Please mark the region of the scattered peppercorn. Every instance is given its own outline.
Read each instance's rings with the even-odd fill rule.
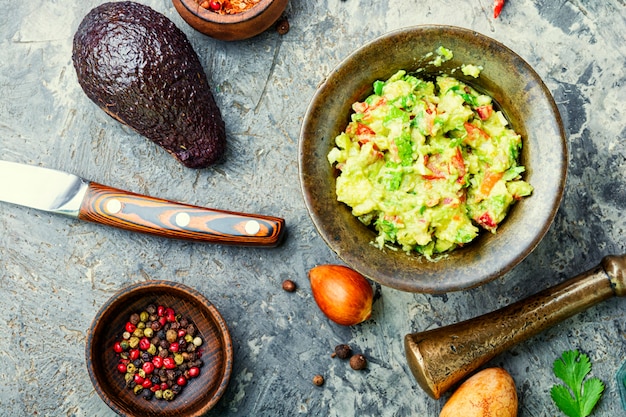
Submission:
[[[287,291],[288,292],[294,292],[296,289],[296,284],[292,280],[286,279],[288,280],[283,281],[282,286],[283,290]]]
[[[360,354],[354,354],[350,359],[350,365],[352,369],[357,370],[361,370],[365,369],[367,365],[367,361],[364,355]]]
[[[279,35],[284,35],[289,32],[290,27],[289,20],[284,16],[280,18],[276,24],[276,29]]]
[[[318,374],[313,377],[313,384],[317,386],[320,386],[324,384],[324,378],[323,376]]]
[[[137,395],[149,401],[153,398],[171,401],[179,394],[189,381],[199,375],[203,362],[200,358],[202,352],[200,347],[203,343],[201,336],[197,334],[197,329],[190,319],[181,317],[172,308],[150,304],[143,312],[131,314],[124,327],[121,340],[115,342],[113,348],[119,359],[117,366],[118,372],[124,375],[125,386],[132,390]]]
[[[352,354],[352,350],[350,346],[346,344],[340,344],[336,346],[334,352],[330,355],[333,357],[337,357],[341,359],[345,359],[349,358]]]

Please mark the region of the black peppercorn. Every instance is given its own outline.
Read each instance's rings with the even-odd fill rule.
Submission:
[[[349,358],[352,354],[352,350],[350,346],[346,344],[340,344],[335,347],[334,353],[330,356],[336,357],[335,356],[341,359],[345,359]]]
[[[365,369],[367,365],[367,361],[364,355],[360,354],[354,354],[350,359],[350,365],[352,369],[357,370],[361,370]]]
[[[140,319],[140,318],[139,314],[135,313],[134,313],[130,316],[129,320],[133,325],[137,325],[139,323]]]
[[[145,400],[152,400],[153,396],[153,392],[151,390],[147,389],[143,390],[142,391],[142,395]]]
[[[283,281],[282,286],[283,290],[287,291],[288,292],[294,292],[296,289],[296,285],[294,281],[288,279],[288,280]]]
[[[323,385],[324,383],[324,378],[323,376],[318,374],[313,377],[313,381],[314,385],[319,386]]]
[[[289,32],[290,26],[289,22],[287,18],[283,16],[278,21],[276,25],[276,30],[280,35],[284,35]]]

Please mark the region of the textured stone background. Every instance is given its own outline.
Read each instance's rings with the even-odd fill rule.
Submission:
[[[62,169],[111,186],[198,205],[285,217],[290,234],[284,245],[270,250],[203,245],[148,237],[0,203],[0,299],[4,300],[0,320],[0,416],[105,416],[114,414],[94,391],[86,371],[84,353],[85,334],[95,313],[112,294],[129,283],[153,279],[171,279],[199,289],[218,307],[229,324],[235,347],[235,366],[229,388],[210,416],[437,416],[444,402],[430,399],[417,386],[407,366],[401,341],[406,333],[438,327],[494,310],[595,266],[604,255],[626,253],[626,107],[623,103],[626,79],[626,3],[622,0],[509,0],[498,20],[492,18],[492,0],[386,1],[362,0],[292,0],[286,12],[292,28],[284,37],[271,30],[253,39],[235,43],[216,41],[197,33],[184,23],[168,0],[141,0],[170,18],[188,35],[207,72],[227,125],[229,145],[225,163],[202,171],[187,170],[154,145],[111,119],[87,99],[78,85],[71,61],[71,38],[81,19],[99,1],[0,2],[0,158]],[[321,315],[310,293],[306,273],[315,264],[340,262],[317,235],[301,199],[297,166],[299,130],[305,110],[317,86],[335,65],[360,45],[388,31],[412,25],[435,23],[468,27],[505,43],[530,63],[547,84],[561,111],[570,147],[569,176],[562,206],[548,235],[524,262],[500,279],[476,289],[436,296],[404,293],[383,287],[371,321],[351,328],[335,326]],[[580,349],[591,356],[594,375],[604,380],[607,390],[594,415],[623,415],[614,375],[626,356],[626,301],[613,298],[574,317],[497,357],[490,364],[504,366],[516,380],[522,417],[560,415],[548,394],[555,381],[550,370],[553,362],[565,349]],[[369,369],[359,374],[328,355],[337,343],[350,343],[370,357]],[[279,287],[286,277],[298,282],[299,290],[291,295]],[[322,388],[311,385],[311,377],[322,372],[327,382]]]

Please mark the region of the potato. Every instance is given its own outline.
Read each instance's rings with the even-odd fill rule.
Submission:
[[[507,371],[501,368],[487,368],[473,375],[459,386],[446,403],[441,411],[439,417],[517,417],[518,401],[514,380]]]

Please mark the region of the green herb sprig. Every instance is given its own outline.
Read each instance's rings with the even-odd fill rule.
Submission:
[[[556,360],[553,365],[553,371],[556,377],[562,380],[566,385],[556,385],[552,387],[550,393],[552,399],[561,411],[566,415],[570,417],[588,417],[604,392],[605,387],[604,383],[598,378],[591,378],[585,379],[591,370],[591,361],[587,355],[574,350],[563,352],[561,357]]]

